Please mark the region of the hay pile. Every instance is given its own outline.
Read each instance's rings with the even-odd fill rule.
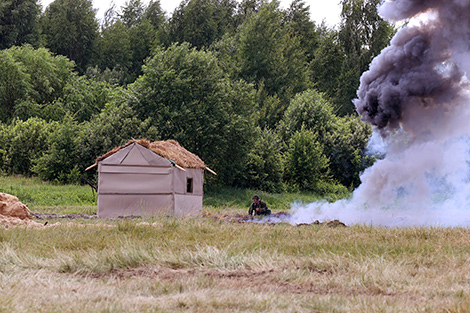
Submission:
[[[36,222],[32,220],[33,217],[30,212],[27,206],[21,202],[19,200],[16,196],[4,193],[0,193],[0,226],[7,228],[18,226],[35,227],[43,227],[43,224]]]

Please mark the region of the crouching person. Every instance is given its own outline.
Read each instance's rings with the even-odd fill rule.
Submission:
[[[271,214],[271,210],[268,209],[266,203],[260,199],[258,195],[254,195],[252,198],[253,202],[250,206],[249,211],[249,215],[269,215]]]

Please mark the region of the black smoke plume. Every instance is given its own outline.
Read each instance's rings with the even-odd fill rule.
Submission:
[[[470,41],[470,1],[423,1],[398,0],[385,3],[380,10],[381,15],[393,20],[401,20],[410,18],[423,13],[428,13],[427,20],[416,25],[403,28],[394,36],[389,47],[383,50],[380,55],[373,60],[368,71],[362,75],[360,87],[358,91],[358,98],[354,101],[358,112],[364,121],[376,126],[384,136],[400,127],[406,130],[428,131],[426,118],[417,128],[416,120],[407,118],[407,114],[423,114],[434,120],[436,114],[446,114],[460,96],[465,84],[464,78],[466,64],[459,64],[458,53],[468,53]],[[462,12],[466,12],[465,20],[456,19]]]
[[[347,224],[353,223],[393,226],[431,225],[436,226],[470,226],[470,92],[468,76],[470,72],[470,0],[394,0],[385,2],[378,10],[384,18],[394,21],[409,21],[408,25],[397,32],[391,42],[371,63],[369,69],[362,76],[357,98],[354,102],[362,120],[374,126],[373,138],[378,138],[384,157],[378,160],[361,175],[361,184],[353,193],[352,198],[331,203],[318,202],[307,205],[293,205],[291,223],[310,223],[316,220],[331,220],[338,219]]]

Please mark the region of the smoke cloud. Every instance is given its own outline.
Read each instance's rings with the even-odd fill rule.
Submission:
[[[370,224],[379,226],[470,226],[470,118],[469,85],[467,74],[470,70],[470,0],[397,0],[385,2],[378,11],[384,18],[394,21],[412,19],[408,26],[397,32],[390,44],[371,63],[368,71],[363,74],[354,104],[363,121],[371,124],[374,129],[373,146],[386,156],[362,173],[361,184],[353,193],[352,198],[332,203],[314,203],[307,205],[293,205],[290,220],[291,224],[310,223],[316,220],[327,220],[338,219],[347,224]]]

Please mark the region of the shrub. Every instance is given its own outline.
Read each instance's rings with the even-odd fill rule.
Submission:
[[[283,187],[282,177],[284,169],[284,165],[282,153],[283,145],[282,139],[280,137],[276,132],[268,129],[262,130],[258,128],[257,130],[256,139],[251,150],[248,155],[246,175],[246,185],[250,187],[272,192],[277,192],[282,191]]]
[[[44,180],[53,181],[60,183],[79,183],[79,178],[77,174],[77,163],[79,162],[78,158],[77,145],[79,129],[79,125],[74,121],[72,117],[67,116],[53,131],[49,137],[48,149],[46,149],[42,155],[34,161],[34,165],[32,171]]]
[[[309,190],[316,191],[318,183],[328,179],[329,173],[328,168],[329,164],[329,160],[324,154],[324,148],[321,143],[317,140],[316,134],[312,131],[302,127],[301,130],[296,132],[289,141],[288,150],[286,160],[286,181],[302,190]]]
[[[25,121],[14,119],[10,125],[0,124],[0,164],[4,172],[11,174],[15,174],[32,175],[31,169],[34,161],[40,157],[44,151],[48,149],[50,137],[55,128],[60,125],[56,123],[50,123],[38,118],[31,118]]]

